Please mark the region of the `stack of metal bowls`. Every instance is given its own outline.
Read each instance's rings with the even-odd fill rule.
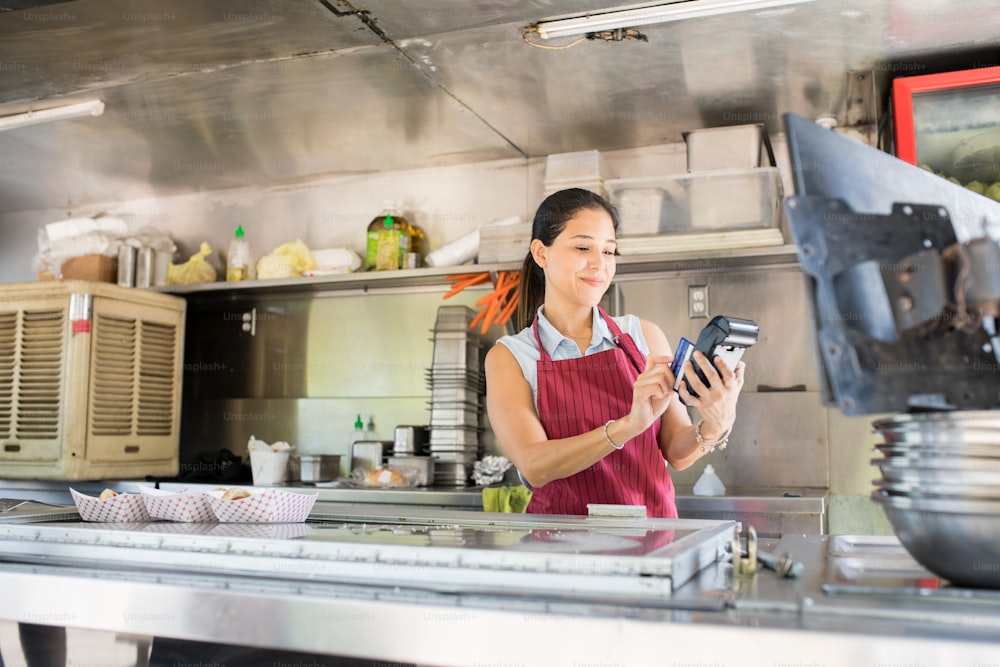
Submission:
[[[874,426],[885,442],[875,446],[884,456],[872,461],[883,475],[875,484],[873,499],[881,504],[900,542],[919,563],[955,586],[1000,589],[1000,411],[956,411],[900,415],[874,422]]]
[[[468,328],[476,312],[465,306],[442,306],[438,309],[434,332],[433,362],[428,374],[428,381],[431,392],[429,454],[435,458],[434,473],[434,484],[442,486],[466,486],[479,454],[481,398],[485,391],[485,379],[482,365],[483,349],[480,334]]]

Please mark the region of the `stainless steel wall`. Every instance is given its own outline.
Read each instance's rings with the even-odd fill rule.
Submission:
[[[760,341],[743,356],[747,366],[743,393],[739,404],[735,428],[728,449],[710,455],[688,470],[672,473],[677,486],[691,486],[709,461],[726,484],[735,487],[829,487],[826,410],[820,403],[803,274],[797,269],[758,269],[733,273],[706,262],[707,270],[629,280],[621,284],[625,310],[661,325],[673,346],[681,335],[693,340],[708,319],[688,317],[688,286],[707,285],[710,316],[722,314],[751,319],[761,325]]]
[[[303,453],[348,453],[349,433],[356,415],[373,416],[381,438],[390,439],[396,424],[427,424],[430,392],[424,376],[433,359],[432,329],[438,306],[455,303],[473,304],[483,291],[474,289],[446,302],[442,300],[443,288],[413,288],[391,292],[193,300],[189,309],[182,433],[182,466],[201,452],[226,447],[241,454],[251,434],[269,441],[288,440]],[[871,418],[850,418],[822,405],[803,275],[797,268],[742,269],[736,274],[706,261],[704,270],[619,277],[616,304],[606,302],[611,310],[634,313],[661,325],[673,345],[680,336],[694,338],[708,319],[687,317],[688,286],[707,285],[711,315],[726,314],[757,320],[761,328],[760,342],[745,354],[746,379],[729,448],[706,457],[686,471],[671,471],[679,490],[687,490],[710,462],[733,493],[756,489],[830,489],[830,531],[889,533],[883,514],[867,497],[873,480]],[[245,313],[256,312],[255,335],[241,331]],[[501,453],[489,429],[482,436],[487,453]],[[502,332],[492,329],[483,342],[490,346]],[[349,462],[343,457],[342,473],[347,475]]]
[[[357,414],[366,422],[373,417],[378,438],[391,441],[396,424],[428,424],[430,391],[426,376],[432,362],[434,322],[439,305],[471,304],[486,291],[479,287],[443,302],[443,289],[413,288],[368,294],[320,295],[192,300],[188,313],[188,343],[183,391],[182,464],[193,461],[199,453],[226,447],[235,453],[245,452],[250,434],[269,442],[287,440],[301,453],[342,453],[342,473],[347,475],[349,438]],[[253,318],[253,333],[243,331],[244,314]],[[489,452],[496,449],[489,433],[482,439]],[[501,332],[491,330],[483,342],[490,345]]]
[[[437,309],[442,303],[440,289],[342,296],[246,298],[193,300],[189,308],[183,443],[198,450],[223,446],[241,452],[250,434],[268,440],[289,440],[305,453],[347,453],[348,436],[356,414],[372,415],[383,438],[390,439],[395,424],[426,424],[430,392],[425,378],[433,353],[432,332]],[[677,275],[625,276],[620,281],[618,311],[633,313],[660,324],[673,342],[683,335],[693,339],[708,319],[687,317],[688,284],[708,285],[711,314],[727,314],[757,320],[763,330],[759,343],[746,354],[746,384],[730,449],[713,455],[713,462],[726,483],[740,487],[829,487],[826,409],[820,404],[802,276],[796,268],[732,273],[718,271]],[[702,466],[675,474],[678,485],[692,485]],[[457,301],[472,305],[482,289],[461,296]],[[254,317],[254,334],[242,331],[245,317]],[[484,439],[490,452],[497,450],[490,433]],[[485,341],[489,345],[503,332],[492,330]]]

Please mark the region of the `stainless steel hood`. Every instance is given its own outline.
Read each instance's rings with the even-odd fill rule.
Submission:
[[[642,28],[648,43],[588,41],[561,52],[533,48],[522,41],[523,27],[541,19],[623,4],[614,0],[474,0],[244,1],[146,0],[79,0],[0,14],[0,116],[97,97],[106,103],[105,115],[0,132],[0,214],[250,186],[283,186],[326,176],[539,156],[582,149],[609,150],[680,141],[683,130],[758,121],[779,133],[782,112],[847,119],[848,72],[864,69],[891,76],[884,63],[983,52],[1000,32],[1000,15],[974,0],[827,0]]]

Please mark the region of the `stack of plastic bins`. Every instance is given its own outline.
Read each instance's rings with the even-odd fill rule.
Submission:
[[[482,357],[482,343],[480,335],[468,327],[475,315],[475,311],[465,306],[441,306],[438,310],[434,331],[433,363],[427,376],[431,392],[429,450],[435,461],[434,485],[439,486],[466,486],[474,466],[479,455],[480,415],[481,398],[485,391]]]
[[[609,173],[602,155],[596,150],[567,153],[553,154],[547,156],[543,195],[547,196],[557,191],[570,188],[581,188],[606,196],[604,181],[609,178]]]

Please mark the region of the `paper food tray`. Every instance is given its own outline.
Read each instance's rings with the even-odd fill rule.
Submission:
[[[251,496],[235,500],[222,500],[220,492],[212,492],[211,507],[218,521],[226,523],[296,523],[305,522],[319,494],[304,494],[273,489],[259,490],[248,488]]]
[[[187,492],[170,492],[149,487],[139,487],[146,509],[150,517],[178,522],[191,523],[216,522],[217,520],[212,509],[212,497],[202,492],[191,493]]]
[[[74,489],[70,488],[71,495],[82,519],[91,522],[118,523],[128,523],[149,521],[150,517],[140,494],[121,493],[113,498],[102,501],[95,497],[86,495],[78,492]]]

